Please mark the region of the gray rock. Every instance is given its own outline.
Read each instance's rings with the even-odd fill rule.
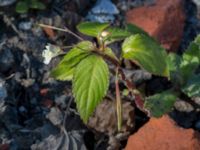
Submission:
[[[9,135],[10,135],[9,131],[5,128],[3,122],[0,121],[0,142],[8,140],[6,139],[9,139]],[[5,143],[7,142],[3,142]]]
[[[109,22],[113,22],[115,18],[113,15],[107,15],[103,14],[97,15],[98,14],[95,15],[91,13],[88,13],[87,18],[88,20],[92,21],[101,22],[99,23]]]
[[[7,96],[7,92],[4,81],[0,79],[0,102],[4,100]]]
[[[41,138],[44,139],[51,135],[55,135],[59,133],[61,131],[59,129],[50,123],[47,123],[45,124],[41,127],[35,129],[34,131],[37,133],[39,133]]]
[[[0,0],[0,6],[8,6],[16,2],[16,0]]]
[[[195,127],[196,129],[200,131],[200,120],[196,122]]]
[[[32,25],[32,22],[31,21],[28,21],[24,22],[20,22],[18,26],[19,28],[19,29],[27,31],[31,29]]]
[[[119,12],[119,11],[113,3],[109,0],[98,0],[96,4],[91,10],[92,13],[95,14],[118,14]]]
[[[20,106],[19,109],[20,112],[23,113],[27,113],[27,109],[23,106]]]
[[[6,72],[12,68],[13,67],[15,63],[14,58],[14,56],[10,49],[6,48],[1,50],[0,51],[0,67],[1,65],[0,69],[0,73],[1,71],[2,73]]]
[[[86,18],[91,21],[104,22],[109,22],[109,21],[113,22],[115,18],[114,15],[120,14],[119,13],[119,11],[115,5],[109,0],[98,0],[95,5],[89,12]]]
[[[63,115],[61,111],[57,108],[56,107],[52,107],[50,111],[46,116],[52,123],[53,124],[56,126],[59,125],[61,125],[63,121]]]
[[[10,132],[15,132],[16,128],[17,129],[21,127],[18,125],[18,117],[16,108],[5,104],[6,103],[2,102],[0,104],[0,118],[1,118],[0,120],[6,127]]]
[[[67,106],[71,98],[71,97],[66,95],[62,95],[60,96],[55,98],[55,103],[60,107],[63,109],[65,109]]]
[[[127,1],[123,0],[119,0],[118,4],[117,5],[120,10],[125,11],[126,11],[132,8],[140,7],[146,5],[144,6],[153,5],[155,2],[155,0],[133,0]]]
[[[200,97],[193,97],[192,100],[193,101],[198,105],[200,106]]]
[[[181,100],[177,100],[174,105],[174,106],[178,111],[183,112],[188,112],[186,113],[193,111],[194,109],[192,105],[186,102]]]
[[[86,150],[86,149],[83,138],[80,132],[76,131],[71,131],[73,132],[67,132],[60,134],[53,136],[55,135],[51,135],[43,140],[43,141],[37,143],[31,146],[31,150]]]
[[[136,83],[139,83],[144,81],[149,80],[152,78],[152,75],[148,72],[144,70],[131,70],[125,69],[124,71],[127,77],[131,79]]]
[[[196,6],[197,8],[197,17],[200,18],[200,0],[192,0]]]

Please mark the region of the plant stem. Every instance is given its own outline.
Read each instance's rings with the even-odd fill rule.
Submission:
[[[61,49],[73,48],[75,46],[73,45],[71,46],[60,46]]]
[[[44,27],[49,28],[60,31],[66,32],[72,35],[78,39],[82,41],[85,40],[79,36],[67,28],[65,26],[65,29],[60,28],[49,25],[41,24],[37,24],[41,27]]]
[[[119,83],[118,75],[119,71],[118,73],[118,68],[117,66],[116,71],[115,83],[116,95],[116,104],[117,118],[118,131],[121,131],[122,125],[122,106],[120,94]]]
[[[126,85],[129,91],[134,98],[135,96],[135,104],[137,107],[138,108],[145,113],[148,114],[148,113],[144,108],[144,103],[143,98],[139,91],[135,89],[137,88],[136,87],[133,82],[126,78],[126,75],[124,73],[122,67],[121,69],[121,65],[120,61],[113,58],[107,55],[103,54],[99,52],[96,52],[116,66],[118,69],[119,74],[121,75],[123,81],[124,80],[126,83]]]

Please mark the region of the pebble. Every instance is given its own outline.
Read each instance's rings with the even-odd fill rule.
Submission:
[[[195,3],[193,4],[196,4],[197,10],[197,17],[200,18],[200,0],[191,0]]]
[[[175,102],[174,106],[178,111],[183,112],[190,112],[194,110],[193,106],[190,104],[184,101],[180,100],[179,100]]]
[[[0,6],[8,6],[16,2],[16,0],[0,0]]]
[[[0,103],[0,116],[1,120],[6,127],[10,132],[12,132],[16,130],[16,128],[19,128],[18,121],[19,117],[18,119],[18,116],[16,108],[5,104],[6,103]]]
[[[1,65],[0,70],[0,72],[4,73],[8,71],[13,67],[15,62],[14,60],[14,56],[11,50],[7,48],[0,50],[0,67]]]
[[[61,125],[61,124],[63,121],[63,116],[61,112],[58,108],[54,107],[52,107],[50,111],[46,116],[51,122],[53,125],[58,126],[56,125]]]
[[[7,96],[7,91],[5,87],[4,80],[3,82],[0,78],[0,101],[3,101]]]
[[[200,131],[200,120],[196,122],[195,127],[196,129]]]
[[[192,100],[193,101],[198,105],[200,105],[200,97],[193,97]]]
[[[148,72],[144,70],[134,70],[134,71],[130,69],[128,69],[124,70],[124,71],[127,77],[131,79],[136,83],[140,83],[144,81],[149,80],[152,78],[152,75]]]
[[[67,107],[69,100],[70,102],[71,97],[70,96],[62,95],[60,96],[55,98],[55,103],[63,109],[64,109]]]
[[[24,106],[20,106],[19,109],[20,112],[22,113],[26,113],[27,111],[27,110]]]
[[[115,5],[109,0],[98,0],[93,8],[91,9],[86,17],[86,19],[90,20],[91,21],[95,21],[103,23],[104,22],[113,22],[115,18],[115,16],[113,16],[119,14],[119,11]]]
[[[28,21],[24,22],[20,22],[18,26],[19,28],[19,29],[27,31],[31,29],[32,27],[32,22]]]

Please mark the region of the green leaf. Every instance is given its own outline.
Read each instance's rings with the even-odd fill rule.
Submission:
[[[82,22],[84,23],[80,23],[77,27],[77,28],[79,31],[80,32],[84,34],[89,36],[96,37],[100,36],[101,32],[109,26],[109,24],[107,23],[89,22]]]
[[[25,1],[19,1],[16,6],[16,12],[19,13],[27,13],[29,9],[28,3]]]
[[[175,102],[177,97],[173,94],[169,92],[161,92],[163,93],[156,94],[152,96],[146,98],[144,106],[145,106],[145,108],[149,110],[151,115],[154,117],[160,117],[164,114],[170,112]]]
[[[196,59],[199,63],[200,61],[200,44],[198,45],[197,43],[194,42],[190,43],[190,44],[187,50],[186,51],[185,53],[184,51],[183,58],[185,60],[190,61],[194,59]]]
[[[175,71],[179,70],[180,64],[182,60],[180,56],[174,53],[169,53],[167,57],[167,61],[168,67],[170,71]]]
[[[125,59],[129,59],[133,61],[140,66],[151,73],[157,75],[165,76],[167,77],[169,76],[169,72],[167,64],[167,56],[166,52],[156,41],[149,37],[141,34],[138,34],[131,36],[125,40],[122,46],[122,50],[123,56]]]
[[[113,42],[123,40],[129,36],[131,35],[131,33],[125,30],[115,27],[110,27],[112,28],[108,28],[108,29],[104,31],[109,33],[108,34],[108,35],[104,37],[104,40],[106,44],[109,44]]]
[[[200,34],[198,34],[195,39],[194,42],[199,45],[200,45]]]
[[[77,108],[83,121],[86,123],[90,116],[94,111],[97,105],[101,102],[103,98],[106,94],[109,84],[109,73],[107,64],[105,62],[102,57],[93,54],[89,56],[85,59],[80,62],[76,68],[74,75],[73,82],[73,92],[77,106]]]
[[[182,75],[185,81],[189,79],[194,73],[200,64],[200,43],[198,41],[200,37],[200,36],[196,36],[198,37],[192,42],[190,44],[186,51],[184,53],[182,57],[183,59],[180,65]]]
[[[184,80],[185,81],[186,81],[194,74],[196,69],[198,68],[199,64],[195,59],[194,59],[190,61],[184,60],[182,61],[180,65],[181,74]]]
[[[193,42],[191,42],[189,46],[186,51],[185,51],[183,55],[183,59],[189,61],[198,61],[199,65],[200,63],[200,35],[198,35]]]
[[[88,53],[94,49],[94,48],[93,44],[91,42],[87,41],[83,41],[78,44],[68,52],[57,66],[52,70],[51,75],[58,80],[72,80],[75,68],[78,64],[79,62],[85,58],[91,53]]]
[[[179,85],[181,85],[183,81],[182,80],[182,76],[180,70],[180,64],[182,60],[182,58],[178,55],[174,53],[169,53],[167,57],[167,63],[170,75],[170,77],[169,77],[172,82],[173,80],[173,83],[175,83]]]
[[[43,4],[43,3],[37,0],[31,0],[30,3],[30,8],[43,10],[47,7]]]
[[[182,89],[183,92],[190,97],[196,97],[200,96],[200,75],[193,75],[187,82],[186,84]]]
[[[111,48],[107,47],[106,48],[104,52],[104,54],[105,54],[112,58],[116,60],[118,60],[118,59],[114,53]]]
[[[126,30],[131,33],[134,34],[143,34],[148,36],[148,33],[146,32],[141,28],[133,24],[127,24],[126,26]]]

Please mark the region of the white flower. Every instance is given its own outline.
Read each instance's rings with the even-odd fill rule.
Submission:
[[[44,61],[43,61],[45,64],[49,64],[52,58],[56,57],[57,56],[61,53],[61,51],[60,47],[53,45],[49,43],[44,47],[47,49],[43,50],[42,56],[44,57]]]

